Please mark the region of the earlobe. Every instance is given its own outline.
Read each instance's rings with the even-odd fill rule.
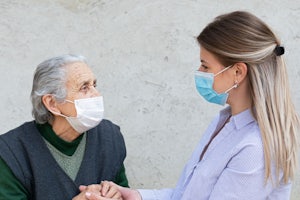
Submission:
[[[234,88],[236,88],[240,85],[239,84],[238,80],[235,80],[235,83]]]

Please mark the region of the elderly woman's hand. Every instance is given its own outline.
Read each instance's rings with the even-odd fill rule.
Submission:
[[[101,196],[100,192],[102,187],[100,184],[95,184],[93,185],[85,186],[81,185],[79,188],[79,189],[81,192],[81,193],[74,197],[72,200],[87,200],[91,198],[91,200],[93,199],[100,200],[106,200]]]
[[[82,199],[89,200],[122,200],[121,194],[118,190],[117,186],[111,182],[107,181],[104,181],[99,184],[94,184],[86,186],[81,185],[78,189],[82,192],[80,194],[73,198],[73,200],[84,200]]]

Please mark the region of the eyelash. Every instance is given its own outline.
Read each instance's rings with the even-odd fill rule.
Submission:
[[[207,66],[203,65],[200,66],[205,70],[209,69],[208,68]]]

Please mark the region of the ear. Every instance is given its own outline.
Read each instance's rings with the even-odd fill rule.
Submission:
[[[244,63],[237,63],[233,66],[235,67],[234,70],[236,71],[234,71],[236,78],[238,82],[239,83],[243,81],[246,77],[247,76],[248,68],[246,64]]]
[[[47,109],[49,111],[53,111],[59,113],[60,113],[60,111],[57,106],[57,103],[55,99],[52,95],[48,94],[47,94],[43,96],[42,97],[42,101],[44,105]]]

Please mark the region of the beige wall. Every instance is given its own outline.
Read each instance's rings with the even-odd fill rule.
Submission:
[[[199,64],[199,50],[194,38],[206,24],[219,14],[239,9],[250,11],[266,21],[279,34],[286,49],[286,56],[294,100],[299,113],[300,89],[299,85],[300,71],[299,63],[300,47],[300,1],[260,0],[245,1],[231,0],[205,0],[150,0],[71,0],[0,0],[0,72],[1,76],[0,133],[3,133],[25,121],[31,120],[29,96],[33,71],[38,63],[49,57],[67,53],[80,53],[87,57],[98,78],[99,88],[104,96],[106,113],[106,117],[120,125],[126,141],[128,152],[126,163],[127,172],[132,187],[145,188],[173,187],[184,165],[209,122],[221,107],[210,105],[199,97],[194,86],[193,73]],[[294,184],[292,200],[300,199],[300,177],[298,176]]]

